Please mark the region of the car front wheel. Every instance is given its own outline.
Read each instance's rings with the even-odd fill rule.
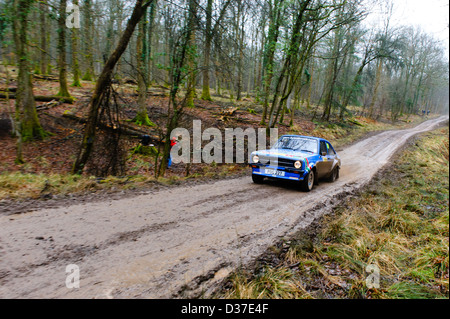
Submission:
[[[313,170],[311,170],[305,177],[303,181],[301,183],[301,190],[307,192],[311,191],[313,189],[315,180],[315,174]]]
[[[252,179],[255,184],[262,184],[264,179],[264,177],[259,175],[252,174]]]
[[[339,177],[339,168],[337,165],[333,170],[329,178],[329,182],[335,182]]]

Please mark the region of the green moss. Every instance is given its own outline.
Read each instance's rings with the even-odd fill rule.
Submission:
[[[27,124],[23,123],[21,133],[23,142],[28,142],[34,140],[41,140],[50,135],[46,132],[44,130],[40,125],[36,124],[32,125],[33,124]]]
[[[137,125],[140,125],[152,127],[156,126],[149,118],[147,113],[145,112],[143,113],[138,113],[135,118],[134,121]]]
[[[88,69],[85,74],[82,78],[83,81],[93,81],[93,77],[90,71]]]
[[[210,89],[209,85],[204,85],[203,88],[202,92],[201,99],[207,101],[212,101],[212,99],[210,95]]]
[[[82,87],[81,83],[79,79],[77,79],[72,83],[71,87]]]

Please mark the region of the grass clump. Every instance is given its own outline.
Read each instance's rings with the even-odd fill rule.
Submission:
[[[251,280],[247,280],[247,276],[243,274],[235,274],[233,278],[233,288],[227,293],[226,298],[249,299],[282,299],[305,298],[309,298],[310,296],[302,286],[300,281],[293,272],[285,268],[276,268],[266,267],[256,276]]]
[[[99,178],[92,176],[85,176],[66,174],[33,174],[27,173],[15,172],[13,173],[4,173],[0,174],[0,200],[7,200],[49,198],[49,195],[57,195],[80,194],[90,192],[90,193],[102,190],[110,190],[114,188],[131,189],[139,185],[144,185],[155,181],[154,177],[148,177],[139,175],[124,177],[115,177]]]

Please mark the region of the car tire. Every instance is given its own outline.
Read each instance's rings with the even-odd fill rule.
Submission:
[[[303,181],[301,183],[301,190],[305,192],[309,192],[313,189],[315,182],[315,174],[313,170],[311,170],[305,177]]]
[[[329,182],[333,183],[334,182],[339,178],[339,168],[337,165],[333,170],[329,178]]]
[[[255,184],[262,184],[264,180],[264,176],[256,175],[257,174],[252,174],[252,179]]]

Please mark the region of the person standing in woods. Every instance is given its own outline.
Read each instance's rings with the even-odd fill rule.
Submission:
[[[170,142],[170,150],[168,160],[168,168],[170,168],[172,164],[172,158],[171,154],[172,148],[176,145],[178,141],[176,137],[173,137]]]

